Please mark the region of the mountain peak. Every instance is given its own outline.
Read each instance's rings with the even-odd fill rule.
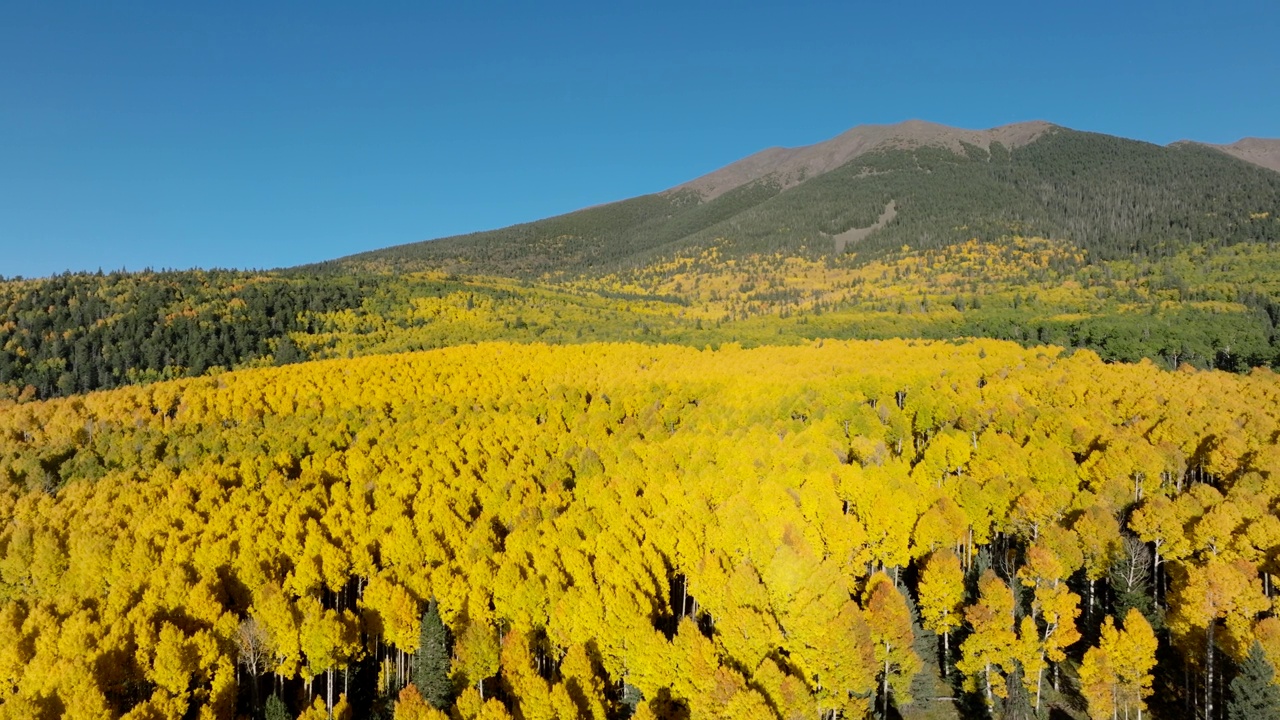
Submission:
[[[1211,147],[1245,161],[1273,170],[1280,172],[1280,139],[1270,139],[1251,137],[1246,137],[1234,143],[1223,145],[1207,144]]]
[[[793,148],[771,147],[671,190],[694,190],[707,201],[736,188],[767,177],[776,177],[784,189],[836,168],[867,152],[884,147],[910,147],[927,146],[944,147],[958,153],[963,152],[962,142],[988,149],[992,143],[998,142],[1010,148],[1024,145],[1036,139],[1055,126],[1043,121],[1016,123],[986,130],[967,130],[916,119],[893,124],[857,126],[829,140],[810,145]]]

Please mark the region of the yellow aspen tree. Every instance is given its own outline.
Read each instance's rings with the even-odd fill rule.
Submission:
[[[330,712],[326,707],[324,698],[317,696],[312,704],[301,713],[296,720],[330,720]]]
[[[503,638],[501,652],[501,678],[508,695],[514,702],[516,715],[526,720],[552,720],[559,717],[576,714],[576,708],[563,685],[553,686],[537,673],[528,633],[514,629]]]
[[[911,537],[913,557],[920,557],[942,548],[954,547],[964,541],[968,528],[964,513],[951,498],[944,495],[919,517]]]
[[[497,673],[500,666],[500,647],[495,629],[486,620],[470,620],[465,625],[455,644],[456,663],[454,668],[461,685],[475,687],[480,699],[484,700],[483,681]]]
[[[456,716],[464,720],[510,720],[511,716],[502,703],[493,698],[485,699],[481,697],[479,690],[475,687],[468,687],[459,695],[455,707]]]
[[[296,607],[276,585],[269,585],[258,589],[252,614],[262,625],[267,635],[267,642],[271,657],[270,666],[273,672],[281,679],[293,678],[300,668],[302,657],[302,649],[300,643],[301,614]]]
[[[106,698],[98,687],[90,669],[77,667],[66,673],[61,682],[58,696],[64,706],[63,717],[90,720],[109,720],[113,715]],[[190,700],[185,693],[178,702],[185,708]]]
[[[402,689],[394,705],[394,720],[447,720],[448,714],[435,708],[424,700],[414,685],[409,684]]]
[[[927,559],[921,572],[918,590],[919,603],[922,623],[927,630],[943,636],[943,676],[947,675],[950,663],[949,656],[949,635],[962,621],[961,606],[965,597],[964,577],[958,557],[948,549],[933,552]]]
[[[1234,535],[1243,522],[1242,511],[1229,499],[1224,499],[1208,509],[1191,527],[1191,540],[1193,549],[1198,552],[1210,554],[1217,557],[1227,551]]]
[[[1189,650],[1195,642],[1203,642],[1206,680],[1205,706],[1207,715],[1213,715],[1217,663],[1215,653],[1220,642],[1218,628],[1220,621],[1226,628],[1226,648],[1239,658],[1252,643],[1251,632],[1257,615],[1270,607],[1270,603],[1263,593],[1255,568],[1244,561],[1228,562],[1212,557],[1203,564],[1184,563],[1176,566],[1174,590],[1170,598],[1169,627],[1175,638]]]
[[[1280,618],[1272,617],[1260,619],[1255,626],[1253,634],[1256,640],[1261,646],[1268,661],[1275,667],[1280,663]]]
[[[360,604],[365,609],[365,628],[406,653],[417,652],[421,628],[419,603],[402,585],[378,575],[368,580],[360,599]]]
[[[717,712],[717,717],[727,720],[776,720],[777,715],[760,693],[750,688],[743,688],[731,696],[727,703]]]
[[[1079,670],[1080,690],[1086,701],[1090,717],[1099,720],[1116,717],[1116,693],[1118,682],[1118,676],[1108,649],[1111,644],[1107,639],[1116,633],[1111,617],[1106,617],[1102,629],[1102,644],[1098,647],[1089,648],[1086,652]]]
[[[911,625],[911,616],[904,597],[885,573],[875,573],[868,582],[865,594],[867,623],[874,646],[884,715],[888,715],[891,694],[898,706],[910,705],[913,700],[910,691],[911,682],[923,664],[913,648],[914,636]]]
[[[198,650],[182,631],[167,622],[161,627],[152,667],[152,678],[158,687],[176,696],[183,695],[190,689],[193,677],[199,666]]]
[[[1175,502],[1161,495],[1147,497],[1131,514],[1127,527],[1144,542],[1151,543],[1154,551],[1153,564],[1153,599],[1159,602],[1163,576],[1159,570],[1165,562],[1182,560],[1191,553],[1190,535],[1184,527],[1184,520]]]
[[[777,709],[779,715],[786,720],[805,720],[819,714],[816,702],[803,680],[785,672],[770,658],[765,658],[752,676],[753,685],[759,688],[768,700],[771,706]]]
[[[331,712],[332,720],[354,720],[353,715],[353,710],[346,694],[340,695]]]
[[[987,570],[979,580],[979,599],[965,610],[965,619],[973,632],[961,644],[961,658],[955,666],[965,675],[965,687],[971,691],[982,689],[989,709],[994,707],[996,697],[1003,698],[1007,695],[1005,676],[1015,668],[1017,637],[1014,612],[1015,608],[1012,590],[993,571]]]
[[[0,637],[5,641],[0,643],[0,701],[6,701],[11,698],[10,689],[19,687],[26,665],[31,661],[34,648],[30,638],[26,637],[23,628],[27,613],[19,602],[7,602],[0,606]]]
[[[1149,624],[1139,610],[1130,609],[1122,628],[1117,628],[1110,616],[1104,620],[1098,647],[1087,650],[1079,672],[1082,693],[1087,700],[1090,716],[1098,720],[1117,716],[1141,718],[1146,708],[1145,701],[1151,695],[1153,678],[1151,673],[1156,661],[1157,640]]]
[[[1122,547],[1122,541],[1119,524],[1113,512],[1098,505],[1092,505],[1077,519],[1072,528],[1077,536],[1083,556],[1088,595],[1088,609],[1091,614],[1095,604],[1095,588],[1099,580],[1105,576]],[[1087,621],[1093,615],[1086,615]]]
[[[577,708],[576,716],[593,720],[606,720],[609,707],[606,692],[606,681],[601,676],[583,644],[575,643],[569,647],[560,665],[560,673],[562,682]]]
[[[1127,718],[1133,709],[1140,720],[1145,709],[1145,702],[1152,692],[1153,677],[1151,671],[1155,666],[1158,641],[1150,625],[1143,614],[1136,609],[1130,609],[1124,620],[1124,624],[1116,646],[1117,669],[1121,690],[1119,697]]]
[[[1043,654],[1035,663],[1038,668],[1035,683],[1036,708],[1038,712],[1042,693],[1042,673],[1048,661],[1054,663],[1056,688],[1059,665],[1066,658],[1065,649],[1081,638],[1075,621],[1079,614],[1079,597],[1070,591],[1064,580],[1072,573],[1047,543],[1038,543],[1027,549],[1025,565],[1018,570],[1018,577],[1022,585],[1033,589],[1032,619],[1042,625],[1038,646]],[[1055,534],[1046,531],[1043,540],[1052,540]]]
[[[333,708],[335,685],[335,670],[344,666],[359,653],[359,635],[355,617],[348,609],[340,613],[330,608],[323,608],[315,598],[304,598],[301,604],[303,616],[299,635],[301,649],[306,659],[306,666],[310,679],[325,674],[325,708]]]
[[[1029,694],[1036,693],[1035,711],[1039,713],[1041,683],[1047,663],[1044,645],[1041,639],[1035,620],[1029,616],[1024,616],[1018,624],[1018,631],[1013,653],[1017,663],[1021,670],[1021,681],[1023,689]]]

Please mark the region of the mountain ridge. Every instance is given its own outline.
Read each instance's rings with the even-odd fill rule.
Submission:
[[[721,168],[674,187],[668,193],[692,189],[705,201],[752,182],[775,176],[784,190],[813,177],[835,169],[862,155],[882,148],[922,146],[945,147],[955,152],[963,152],[964,143],[987,149],[996,141],[1011,149],[1024,145],[1059,126],[1040,120],[1014,123],[983,130],[969,130],[916,119],[892,124],[869,124],[856,126],[828,140],[804,146],[767,148]]]
[[[1198,143],[1261,167],[1280,172],[1280,139],[1275,139],[1252,137],[1246,137],[1233,143],[1227,144],[1220,144]]]
[[[813,258],[853,252],[864,260],[907,246],[917,249],[936,248],[974,238],[990,240],[1013,234],[1036,235],[1070,241],[1097,259],[1168,253],[1169,243],[1280,241],[1280,174],[1258,163],[1269,159],[1270,142],[1239,143],[1227,149],[1200,143],[1161,145],[1033,121],[983,130],[964,130],[917,120],[893,125],[860,126],[824,142],[798,148],[771,148],[670,189],[499,229],[399,245],[330,261],[321,265],[376,270],[440,270],[460,274],[552,279],[599,275],[671,260],[717,246],[726,258],[764,252]]]
[[[705,201],[747,184],[773,177],[786,189],[841,166],[862,155],[879,149],[927,146],[947,148],[961,154],[965,143],[986,149],[996,141],[1010,149],[1021,147],[1054,130],[1074,130],[1043,120],[1015,122],[986,129],[966,129],[918,119],[912,119],[896,123],[858,125],[827,140],[795,147],[769,147],[669,189],[666,193],[694,190]],[[1169,145],[1193,144],[1214,149],[1249,163],[1280,172],[1280,139],[1247,137],[1230,144],[1217,144],[1191,140],[1182,140]]]

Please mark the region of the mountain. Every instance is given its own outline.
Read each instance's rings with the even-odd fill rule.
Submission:
[[[1280,139],[1245,138],[1228,145],[1207,145],[1232,156],[1259,166],[1280,172]]]
[[[1237,370],[1280,362],[1280,174],[1203,144],[1181,143],[1165,147],[1034,122],[975,132],[915,121],[900,125],[862,127],[809,147],[768,150],[669,190],[514,227],[381,250],[314,266],[260,273],[216,271],[86,274],[0,283],[0,398],[58,396],[243,367],[426,349],[489,340],[554,343],[633,341],[699,346],[784,344],[835,338],[992,338],[1093,349],[1106,359]],[[1255,159],[1266,158],[1267,143],[1242,142],[1230,147]]]
[[[1246,141],[1222,148],[1183,142],[1166,147],[1100,134],[1080,132],[1042,122],[1021,123],[983,131],[961,130],[915,120],[897,125],[858,127],[830,140],[806,147],[769,149],[672,189],[507,228],[393,247],[333,261],[333,266],[399,270],[430,269],[531,278],[593,276],[668,260],[713,247],[728,257],[764,252],[813,258],[853,251],[865,260],[902,247],[937,248],[974,238],[992,239],[1013,234],[1039,235],[1073,242],[1097,259],[1166,254],[1178,243],[1280,241],[1280,225],[1269,213],[1280,205],[1280,173],[1266,167],[1274,145],[1266,141]]]
[[[842,166],[858,157],[874,150],[887,148],[944,147],[958,154],[964,153],[966,144],[988,150],[993,142],[1011,148],[1020,147],[1036,139],[1055,126],[1039,121],[1014,124],[983,131],[963,130],[925,121],[913,120],[893,125],[867,125],[856,127],[830,140],[797,148],[770,148],[677,187],[669,193],[689,189],[698,193],[703,200],[710,200],[745,184],[766,179],[774,179],[785,189]]]

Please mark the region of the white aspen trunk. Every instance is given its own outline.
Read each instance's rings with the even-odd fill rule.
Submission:
[[[1043,667],[1037,671],[1036,694],[1036,698],[1035,711],[1037,715],[1039,714],[1041,703],[1042,680],[1043,672]]]
[[[1159,602],[1160,578],[1159,574],[1160,558],[1160,543],[1154,543],[1152,589],[1153,587],[1153,601],[1158,608]]]
[[[942,669],[944,678],[948,678],[949,654],[949,631],[944,633],[944,644],[943,665]]]
[[[882,682],[882,686],[884,713],[884,717],[887,718],[889,710],[888,681],[889,677],[889,662],[887,657],[884,664],[884,670]],[[886,655],[888,655],[889,646],[886,642]]]
[[[326,672],[326,707],[329,719],[332,720],[333,696],[333,678],[334,668],[329,668]]]
[[[992,696],[992,690],[990,678],[990,663],[986,663],[984,667],[985,694],[986,698],[986,702],[989,710],[993,708],[994,704]]]
[[[1214,702],[1213,697],[1214,689],[1214,627],[1217,621],[1211,621],[1208,626],[1207,631],[1207,679],[1205,693],[1205,716],[1206,720],[1212,720],[1214,716]]]

